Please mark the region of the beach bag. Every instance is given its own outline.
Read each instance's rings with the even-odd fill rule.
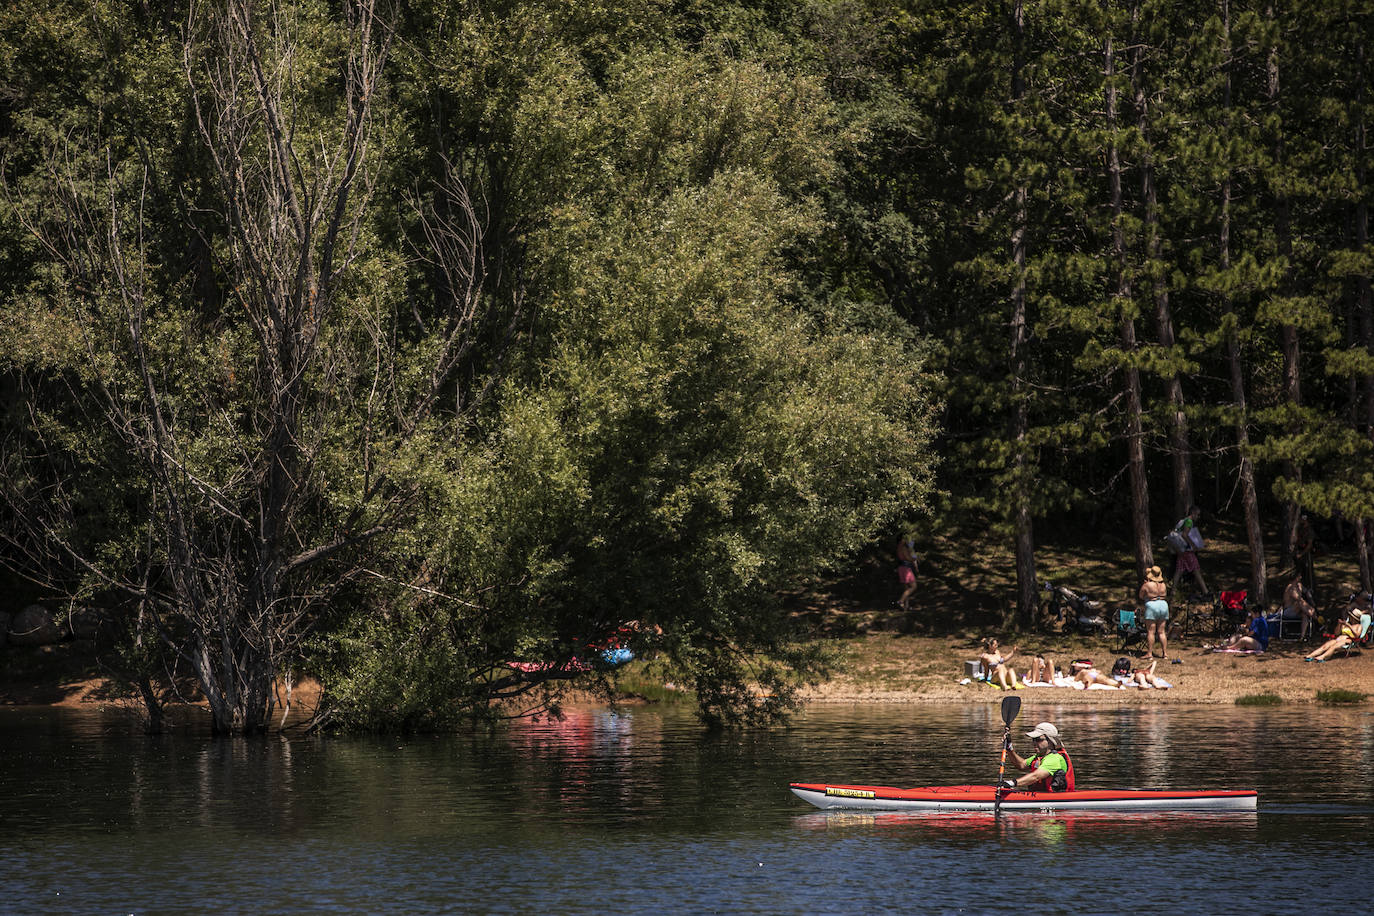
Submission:
[[[1164,539],[1167,547],[1171,553],[1178,554],[1184,553],[1190,549],[1190,545],[1188,540],[1177,528],[1167,533]]]

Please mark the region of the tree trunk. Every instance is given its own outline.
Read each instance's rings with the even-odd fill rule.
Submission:
[[[1251,597],[1261,604],[1267,603],[1267,564],[1252,462],[1249,453],[1248,420],[1242,358],[1236,329],[1232,327],[1226,333],[1226,349],[1231,382],[1233,406],[1236,413],[1235,430],[1238,449],[1238,477],[1242,500],[1251,568],[1249,586]],[[1230,181],[1224,183],[1223,201],[1228,197]],[[1224,306],[1229,310],[1232,304],[1228,301]],[[1223,225],[1228,217],[1223,216]]]
[[[1016,206],[1011,242],[1015,279],[1011,297],[1011,337],[1010,348],[1012,375],[1011,437],[1013,442],[1013,474],[1016,490],[1014,517],[1014,543],[1017,584],[1016,613],[1018,624],[1024,628],[1032,626],[1038,598],[1030,488],[1032,471],[1029,459],[1029,418],[1024,383],[1027,366],[1026,346],[1029,339],[1025,279],[1027,204],[1028,190],[1022,185],[1016,189]],[[1015,45],[1012,78],[1012,102],[1019,102],[1024,94],[1023,69],[1024,11],[1021,1],[1017,0],[1013,10],[1014,40]]]
[[[1121,168],[1117,143],[1114,134],[1107,147],[1108,177],[1112,208],[1112,243],[1117,272],[1115,301],[1120,320],[1119,330],[1125,365],[1123,376],[1126,398],[1126,440],[1132,516],[1132,533],[1137,569],[1137,579],[1143,579],[1146,569],[1153,565],[1143,441],[1142,404],[1140,374],[1135,364],[1137,345],[1132,305],[1132,295],[1123,225],[1123,201]],[[1114,82],[1115,62],[1112,38],[1107,37],[1104,48],[1108,131],[1113,133],[1117,127],[1117,90]]]
[[[1352,226],[1354,250],[1367,253],[1369,214],[1367,195],[1366,126],[1364,118],[1366,95],[1365,44],[1358,40],[1355,46],[1355,78],[1358,89],[1353,107],[1356,192]],[[1366,349],[1374,354],[1374,295],[1371,290],[1371,279],[1367,270],[1356,276],[1356,309],[1359,316]],[[1374,441],[1374,376],[1366,376],[1364,380],[1366,434]],[[1367,536],[1361,552],[1360,564],[1362,579],[1374,566],[1374,544]],[[1362,530],[1368,520],[1362,518],[1359,523]],[[1367,581],[1364,587],[1368,591]]]
[[[1297,327],[1290,322],[1280,325],[1280,345],[1283,363],[1282,385],[1283,399],[1292,417],[1287,427],[1288,434],[1296,442],[1303,432],[1299,412],[1302,403],[1300,374],[1301,342]],[[1292,260],[1291,202],[1285,189],[1274,193],[1275,223],[1275,240],[1278,256],[1287,264],[1278,287],[1281,296],[1294,293]],[[1286,570],[1295,564],[1295,536],[1302,507],[1296,499],[1285,501],[1280,538],[1281,550],[1280,567]],[[1267,98],[1275,119],[1279,116],[1281,91],[1279,49],[1277,37],[1267,56]],[[1283,170],[1286,162],[1284,128],[1280,121],[1275,134],[1273,168]],[[1289,457],[1282,461],[1282,475],[1293,484],[1301,486],[1303,469]],[[1277,30],[1275,5],[1271,2],[1265,9],[1266,21]]]
[[[1153,149],[1150,142],[1149,97],[1143,63],[1143,42],[1137,42],[1133,55],[1132,73],[1139,132],[1142,146],[1141,189],[1144,206],[1145,253],[1151,280],[1158,340],[1168,359],[1172,360],[1176,341],[1172,317],[1169,287],[1162,264],[1163,254],[1155,179]],[[1183,518],[1195,501],[1189,436],[1182,383],[1178,372],[1168,369],[1163,379],[1168,407],[1167,422],[1174,497],[1173,518]]]
[[[1267,600],[1267,568],[1248,432],[1248,412],[1243,367],[1238,331],[1240,316],[1236,314],[1232,296],[1223,295],[1222,311],[1228,318],[1225,339],[1226,354],[1229,367],[1238,455],[1238,473],[1250,558],[1250,597],[1263,605]],[[1231,268],[1230,247],[1230,218],[1232,183],[1229,173],[1222,181],[1219,238],[1219,259],[1221,272],[1225,274]],[[1230,64],[1229,0],[1223,0],[1224,86],[1223,115],[1229,122],[1232,100]]]

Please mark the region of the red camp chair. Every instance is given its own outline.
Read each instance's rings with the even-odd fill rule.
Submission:
[[[1214,612],[1216,619],[1216,631],[1218,635],[1236,630],[1243,623],[1247,613],[1247,605],[1248,591],[1244,590],[1220,591],[1215,600]]]

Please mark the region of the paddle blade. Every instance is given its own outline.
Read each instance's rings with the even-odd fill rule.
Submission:
[[[1021,697],[1014,695],[1003,697],[1001,708],[1001,714],[1005,724],[1009,727],[1019,713],[1021,706]]]

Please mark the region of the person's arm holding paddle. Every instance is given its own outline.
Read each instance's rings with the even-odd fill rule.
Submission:
[[[1017,769],[1031,771],[1017,778],[1004,780],[1003,787],[1009,789],[1016,789],[1042,780],[1053,775],[1050,771],[1036,765],[1040,757],[1024,758],[1015,750],[1008,736],[1006,748],[1009,752]]]

